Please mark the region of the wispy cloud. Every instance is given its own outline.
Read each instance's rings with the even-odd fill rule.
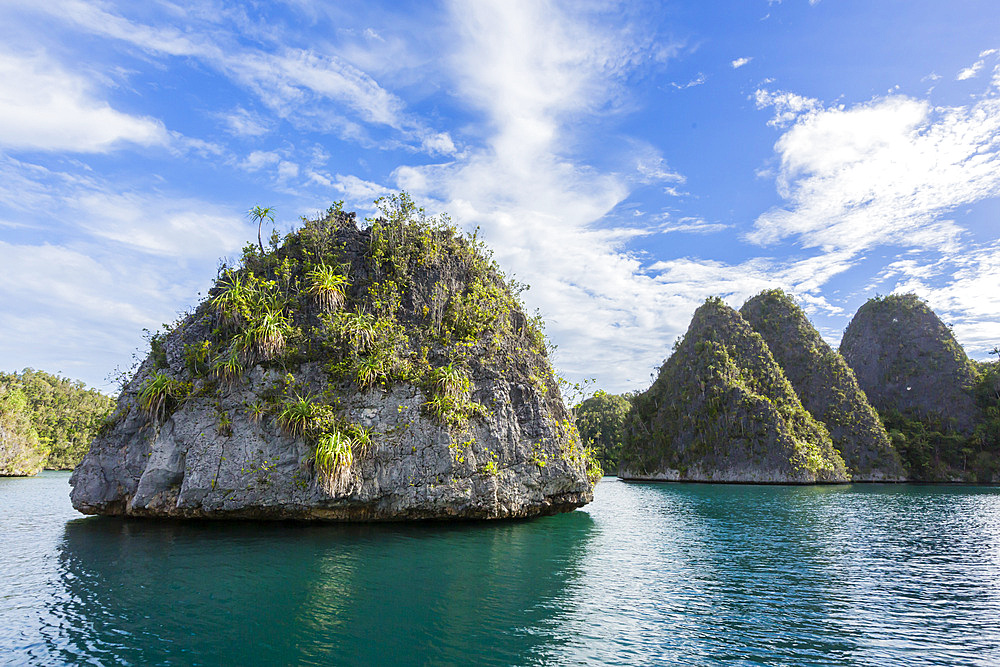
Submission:
[[[802,113],[774,146],[781,163],[776,184],[787,205],[767,211],[758,218],[748,238],[757,244],[771,244],[790,237],[805,246],[858,252],[882,244],[955,250],[963,230],[945,217],[950,210],[1000,194],[1000,99],[990,96],[968,107],[934,108],[929,103],[903,96],[893,96],[850,107],[814,108]]]
[[[671,82],[671,86],[680,90],[686,89],[704,84],[707,80],[706,74],[699,73],[696,77],[683,84],[675,82]]]
[[[964,68],[957,74],[956,79],[960,81],[968,80],[976,77],[986,64],[986,58],[997,54],[1000,50],[996,49],[990,49],[980,52],[978,60],[968,67]]]
[[[55,0],[31,8],[95,34],[120,40],[153,55],[197,58],[257,95],[258,99],[280,117],[307,128],[338,132],[345,139],[369,144],[363,124],[371,124],[393,128],[413,149],[435,154],[452,154],[455,150],[454,140],[446,133],[428,126],[419,117],[407,111],[405,103],[364,72],[333,53],[287,46],[273,51],[249,48],[231,40],[223,43],[207,27],[187,33],[171,27],[153,27],[80,0]],[[229,118],[231,127],[253,134],[264,127],[258,123],[248,123],[245,114]]]
[[[809,98],[785,91],[771,91],[764,89],[758,89],[753,96],[758,109],[773,108],[775,115],[767,125],[784,128],[804,114],[822,107],[818,100]]]
[[[89,153],[106,152],[124,144],[147,146],[170,144],[170,135],[160,120],[131,115],[115,110],[96,93],[94,84],[82,76],[68,71],[44,53],[22,54],[0,52],[0,148]]]

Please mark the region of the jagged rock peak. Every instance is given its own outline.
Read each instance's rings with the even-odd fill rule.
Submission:
[[[976,376],[975,370],[951,331],[922,299],[913,294],[894,294],[872,298],[859,309],[845,331],[840,350],[872,405],[882,414],[897,413],[925,420],[941,428],[966,433],[973,429],[977,416],[975,402],[971,392]]]
[[[664,363],[652,387],[636,398],[626,424],[620,475],[628,479],[661,479],[730,482],[788,483],[845,482],[850,478],[840,454],[834,448],[826,429],[806,411],[763,340],[736,311],[714,296],[697,309],[687,332]]]
[[[906,475],[900,460],[877,414],[868,401],[845,359],[827,344],[795,301],[780,289],[770,289],[762,292],[747,301],[740,310],[741,315],[763,339],[807,410],[827,427],[835,447],[843,457],[854,481],[902,481]]]
[[[379,200],[382,216],[359,229],[354,216],[334,207],[262,253],[249,244],[238,267],[224,268],[205,301],[166,332],[153,338],[150,353],[120,394],[115,416],[71,477],[73,505],[85,513],[170,517],[371,520],[526,517],[574,509],[592,500],[593,478],[601,473],[582,448],[556,384],[538,322],[526,317],[515,292],[479,242],[458,232],[444,219],[427,217],[404,194]]]

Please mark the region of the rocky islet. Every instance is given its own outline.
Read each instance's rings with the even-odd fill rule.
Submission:
[[[516,293],[476,238],[462,235],[442,219],[425,217],[404,194],[380,201],[382,216],[359,228],[354,216],[334,208],[261,253],[249,244],[238,267],[224,268],[205,302],[153,340],[151,352],[120,394],[115,414],[72,476],[72,503],[82,513],[156,517],[362,520],[515,518],[567,511],[589,502],[599,469],[582,447],[559,392],[538,323],[524,314]]]

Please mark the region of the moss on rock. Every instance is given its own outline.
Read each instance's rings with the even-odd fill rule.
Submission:
[[[621,458],[621,477],[636,479],[667,479],[730,482],[794,483],[846,482],[850,476],[825,427],[814,419],[803,406],[763,340],[736,311],[717,298],[710,298],[696,311],[686,334],[666,361],[651,388],[636,397],[626,423]]]
[[[885,429],[843,357],[828,345],[795,302],[779,288],[762,292],[748,300],[740,310],[741,315],[763,339],[806,409],[827,427],[835,448],[841,453],[854,481],[899,481],[905,478],[906,473]]]
[[[249,243],[238,266],[222,268],[215,285],[194,312],[153,339],[151,353],[121,394],[115,422],[74,475],[74,504],[84,512],[187,516],[236,516],[359,519],[525,516],[567,510],[591,500],[588,459],[560,395],[547,354],[540,320],[526,317],[516,293],[478,238],[458,232],[446,217],[428,217],[404,194],[378,200],[381,215],[361,227],[336,205],[263,253]],[[101,483],[110,466],[121,479]],[[247,470],[256,470],[267,484],[253,482]],[[210,438],[203,432],[208,421],[215,421]]]

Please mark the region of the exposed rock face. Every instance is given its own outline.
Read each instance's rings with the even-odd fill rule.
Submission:
[[[741,315],[717,298],[710,298],[695,313],[689,329],[671,356],[665,361],[653,386],[635,399],[626,424],[620,474],[624,479],[658,479],[727,482],[788,483],[847,482],[850,475],[825,428],[805,410],[759,333],[754,332]]]
[[[903,481],[907,475],[882,423],[859,386],[854,374],[841,355],[830,348],[794,301],[779,289],[764,291],[747,301],[740,310],[740,314],[763,339],[806,409],[828,429],[834,446],[841,454],[850,472],[853,481]]]
[[[332,210],[326,219],[310,222],[272,253],[245,255],[241,269],[223,274],[206,302],[153,345],[153,352],[120,394],[115,425],[97,438],[71,479],[73,505],[84,513],[170,517],[366,520],[527,517],[570,510],[593,500],[587,458],[554,381],[540,333],[526,317],[498,270],[473,243],[439,222],[418,217],[406,198],[392,200],[386,218],[358,230],[351,215]],[[341,268],[340,296],[318,287],[323,267]],[[269,317],[281,323],[281,345],[266,326]],[[247,299],[233,301],[234,285],[250,286]]]
[[[973,366],[952,333],[927,304],[912,294],[873,298],[860,308],[845,331],[840,350],[872,405],[881,413],[896,412],[938,424],[942,427],[968,434],[974,427],[977,415],[975,402],[971,392],[976,376]]]

